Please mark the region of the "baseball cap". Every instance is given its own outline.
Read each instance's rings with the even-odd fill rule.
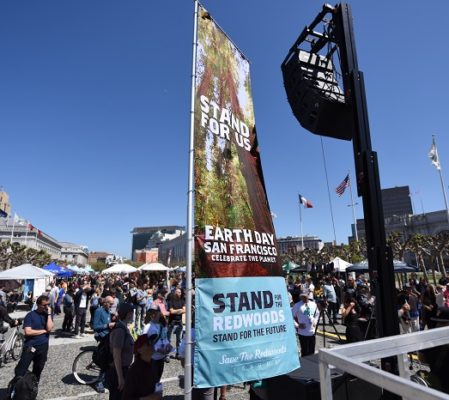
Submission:
[[[137,352],[140,348],[146,344],[151,345],[149,346],[153,347],[158,338],[158,334],[153,334],[149,336],[146,334],[142,334],[144,335],[140,335],[134,343],[134,353],[137,354]]]

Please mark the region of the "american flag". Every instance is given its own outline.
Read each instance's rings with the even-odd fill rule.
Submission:
[[[349,185],[349,174],[348,174],[341,183],[337,186],[335,190],[338,196],[342,196],[346,189]]]

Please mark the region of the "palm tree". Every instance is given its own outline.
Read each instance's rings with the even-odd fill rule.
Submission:
[[[26,263],[26,253],[27,247],[18,243],[19,242],[15,242],[10,245],[10,266],[13,267]]]
[[[408,247],[413,253],[415,253],[418,265],[421,269],[423,273],[427,281],[428,277],[425,265],[423,256],[425,247],[426,247],[426,243],[425,236],[421,234],[416,234],[412,236],[411,236],[409,240]]]
[[[326,264],[330,263],[330,262],[334,257],[335,259],[334,253],[335,255],[335,246],[324,246],[319,252],[319,256],[321,263]]]
[[[447,278],[446,268],[445,270],[443,255],[448,253],[449,249],[449,232],[444,231],[434,235],[430,236],[429,240],[431,249],[432,251],[433,259],[437,261],[439,265],[439,270],[443,277]]]
[[[28,263],[32,264],[39,267],[42,267],[49,264],[51,261],[51,256],[44,250],[37,250],[30,248],[28,248],[25,252],[25,262]]]
[[[391,232],[388,237],[387,239],[387,243],[390,247],[392,251],[393,255],[393,258],[399,260],[403,261],[404,259],[404,254],[407,250],[409,246],[409,244],[410,238],[404,240],[402,235],[398,232]]]
[[[8,265],[10,258],[10,245],[9,241],[4,241],[6,242],[0,242],[0,270],[6,269]]]
[[[16,242],[12,243],[8,242],[0,242],[0,263],[1,269],[6,269],[10,267],[14,267],[26,263],[30,263],[37,266],[41,267],[46,265],[51,262],[51,256],[44,250],[38,250],[31,248],[27,247]]]

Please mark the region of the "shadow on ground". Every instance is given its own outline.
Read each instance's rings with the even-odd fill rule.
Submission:
[[[72,373],[70,373],[62,378],[61,380],[64,384],[73,385],[77,385],[81,386],[81,384],[77,381]]]

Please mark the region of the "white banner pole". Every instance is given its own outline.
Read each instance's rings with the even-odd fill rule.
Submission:
[[[192,319],[192,258],[194,249],[193,244],[193,230],[194,172],[194,138],[195,106],[196,77],[197,47],[197,33],[198,9],[199,7],[198,0],[194,0],[194,25],[193,40],[192,63],[191,92],[190,130],[188,186],[187,223],[187,236],[186,289],[186,329],[185,336],[186,344],[184,374],[184,400],[191,400],[192,396],[192,337],[191,333]]]

